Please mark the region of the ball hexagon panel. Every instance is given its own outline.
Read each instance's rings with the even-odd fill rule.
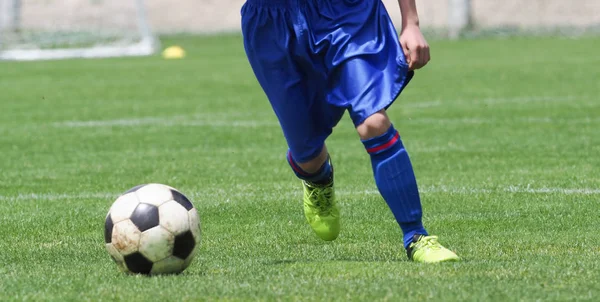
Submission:
[[[186,232],[176,236],[174,246],[173,252],[173,256],[175,256],[181,259],[186,259],[193,251],[196,244],[195,239],[190,230]]]
[[[128,270],[133,273],[142,274],[149,274],[152,269],[153,263],[147,259],[140,253],[136,251],[136,253],[131,254],[124,257],[124,261]]]
[[[133,193],[130,193],[122,195],[114,202],[109,211],[113,224],[118,222],[129,218],[132,213],[139,203],[137,196]]]
[[[110,215],[107,215],[105,222],[105,228],[104,233],[105,239],[105,243],[110,243],[112,239],[112,233],[114,224]]]
[[[188,198],[178,191],[173,189],[172,191],[171,189],[171,193],[173,197],[172,199],[179,203],[181,205],[187,210],[189,211],[190,210],[193,208],[193,204],[190,202]]]
[[[196,243],[196,245],[199,245],[201,240],[201,232],[200,217],[196,209],[194,208],[188,211],[189,223],[189,228],[193,235],[195,239]]]
[[[151,274],[169,274],[178,273],[183,271],[184,260],[178,258],[173,256],[170,256],[166,258],[154,263],[152,269]]]
[[[153,262],[156,262],[167,257],[171,256],[174,246],[175,236],[167,230],[160,226],[158,226],[143,232],[141,235],[138,251],[147,259]]]
[[[182,267],[182,270],[186,269],[192,262],[195,257],[196,254],[198,250],[198,245],[196,245],[190,254],[185,260]]]
[[[144,203],[139,203],[131,215],[130,219],[138,228],[142,232],[159,225],[159,212],[156,206]]]
[[[113,227],[111,243],[121,255],[127,255],[133,253],[137,251],[141,233],[140,231],[132,221],[128,219],[117,223]]]
[[[177,235],[189,230],[189,224],[188,211],[182,206],[177,202],[172,200],[164,204],[159,207],[159,215],[160,225],[174,234]]]
[[[146,186],[146,184],[140,184],[142,185],[138,185],[130,189],[123,194],[125,194],[135,192],[142,187]]]
[[[140,201],[141,202],[149,204],[156,206],[159,206],[164,203],[168,201],[173,199],[170,187],[160,184],[148,184],[138,189],[135,193]]]

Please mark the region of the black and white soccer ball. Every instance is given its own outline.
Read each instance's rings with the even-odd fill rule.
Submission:
[[[137,186],[122,194],[112,205],[106,217],[105,224],[105,244],[107,251],[122,271],[127,273],[157,275],[162,274],[170,274],[183,272],[191,263],[200,245],[201,237],[200,217],[196,209],[190,200],[176,189],[162,184],[146,184]]]

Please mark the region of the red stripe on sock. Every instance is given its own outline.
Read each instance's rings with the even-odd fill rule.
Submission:
[[[293,159],[290,152],[288,152],[288,160],[290,164],[294,171],[295,171],[299,174],[304,175],[302,176],[307,176],[311,175],[304,171],[299,167],[297,165]]]
[[[389,148],[396,143],[399,139],[399,134],[397,131],[394,136],[387,142],[386,143],[375,147],[369,148],[367,150],[368,153],[376,153],[380,151],[382,151]]]

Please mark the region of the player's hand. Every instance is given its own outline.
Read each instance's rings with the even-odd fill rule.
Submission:
[[[422,33],[417,25],[408,25],[403,28],[400,37],[400,42],[409,65],[409,69],[413,70],[421,68],[429,62],[430,58],[430,53],[429,46]]]

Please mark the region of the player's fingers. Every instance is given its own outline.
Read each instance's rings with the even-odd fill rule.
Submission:
[[[407,60],[408,68],[409,70],[413,70],[416,68],[414,67],[415,63],[413,59],[412,61],[410,54],[409,55],[408,57],[407,55]]]
[[[406,42],[402,41],[401,40],[401,44],[404,54],[404,55],[406,59],[408,64],[410,65],[411,60],[410,55],[410,51],[407,46]]]
[[[423,48],[420,53],[421,54],[420,67],[421,68],[423,67],[429,62],[430,58],[429,49],[427,48]]]
[[[431,59],[430,51],[429,46],[425,46],[423,51],[424,61],[424,65],[426,65]]]
[[[415,48],[411,50],[410,55],[409,69],[414,70],[414,69],[418,69],[422,67],[422,61],[421,63],[422,58],[421,51],[419,47],[415,47]]]
[[[414,68],[417,69],[424,67],[429,61],[431,57],[430,56],[429,46],[427,44],[423,44],[416,47],[415,46],[416,51],[412,51],[415,52],[418,56],[418,57],[415,61]]]

